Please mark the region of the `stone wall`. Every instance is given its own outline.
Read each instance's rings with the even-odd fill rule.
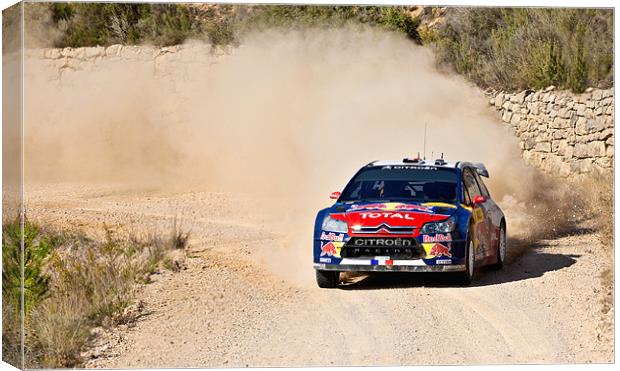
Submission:
[[[90,70],[102,63],[106,63],[127,65],[136,64],[152,66],[154,73],[165,75],[177,69],[179,60],[186,64],[191,64],[195,63],[207,65],[219,62],[222,56],[234,53],[234,48],[216,48],[203,43],[186,44],[159,48],[148,46],[137,46],[115,45],[107,47],[100,47],[32,49],[26,50],[26,59],[28,63],[42,64],[45,69],[52,71],[48,74],[50,78],[61,79],[63,75],[72,71],[85,70]],[[40,71],[40,68],[33,68],[33,71]]]
[[[489,103],[497,110],[502,121],[510,126],[519,140],[519,144],[526,162],[548,173],[565,177],[575,174],[585,174],[595,172],[610,173],[613,169],[614,147],[614,127],[613,123],[614,107],[613,88],[607,90],[589,89],[583,94],[574,94],[568,91],[556,91],[553,86],[541,91],[528,91],[512,94],[491,92]]]

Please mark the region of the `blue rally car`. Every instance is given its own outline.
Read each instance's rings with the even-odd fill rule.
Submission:
[[[318,212],[314,229],[314,265],[318,287],[333,288],[338,286],[341,272],[347,271],[368,272],[378,271],[389,272],[456,272],[464,284],[469,284],[472,280],[475,268],[488,265],[498,269],[503,266],[506,256],[506,222],[503,212],[493,200],[481,177],[488,177],[488,172],[483,164],[475,164],[467,162],[447,162],[442,159],[432,161],[405,158],[401,161],[375,161],[361,168],[349,182],[342,192],[333,192],[331,198],[337,200],[335,204]]]

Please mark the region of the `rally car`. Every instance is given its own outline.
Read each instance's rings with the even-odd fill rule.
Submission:
[[[318,287],[333,288],[338,286],[341,272],[349,271],[364,272],[454,272],[465,285],[471,283],[476,268],[488,265],[498,269],[502,267],[507,256],[506,221],[503,212],[493,200],[481,177],[489,177],[488,171],[483,164],[464,162],[448,162],[442,159],[429,161],[418,158],[406,158],[401,161],[374,161],[360,169],[341,192],[332,193],[331,198],[337,200],[335,204],[318,212],[314,229],[314,265]]]

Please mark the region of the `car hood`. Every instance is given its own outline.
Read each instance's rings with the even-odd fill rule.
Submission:
[[[375,234],[418,234],[422,225],[429,222],[444,220],[455,214],[459,208],[456,204],[438,203],[394,202],[358,202],[354,203],[339,203],[335,205],[331,214],[334,218],[346,221],[349,227],[349,234],[353,235],[370,233]]]

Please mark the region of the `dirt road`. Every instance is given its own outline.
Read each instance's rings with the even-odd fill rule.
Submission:
[[[200,192],[167,193],[106,187],[93,188],[57,185],[52,187],[30,187],[26,192],[29,215],[34,219],[99,234],[103,224],[120,229],[165,231],[175,217],[193,234],[185,268],[177,273],[164,273],[154,276],[154,282],[141,288],[139,299],[143,304],[142,315],[136,322],[104,333],[98,339],[87,367],[205,367],[439,364],[613,362],[612,310],[607,310],[602,301],[606,293],[599,276],[603,268],[611,265],[611,256],[585,225],[572,235],[534,243],[500,272],[482,272],[472,287],[458,287],[443,276],[391,274],[347,277],[343,286],[335,291],[316,288],[311,267],[310,235],[313,211],[296,214],[296,204],[280,205],[273,199],[258,200],[242,195]],[[295,215],[308,215],[300,220]]]

